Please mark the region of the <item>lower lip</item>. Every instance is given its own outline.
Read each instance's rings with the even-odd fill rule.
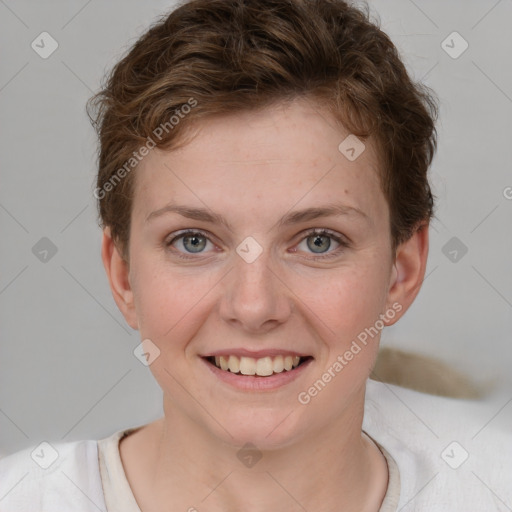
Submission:
[[[247,391],[268,391],[277,389],[290,383],[302,375],[307,368],[312,363],[313,359],[309,359],[291,371],[282,370],[284,371],[267,377],[253,376],[247,376],[222,370],[201,357],[202,361],[213,374],[216,377],[237,389]]]

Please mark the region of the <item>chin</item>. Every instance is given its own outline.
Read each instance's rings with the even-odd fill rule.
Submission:
[[[304,425],[299,425],[300,418],[296,411],[290,407],[285,409],[281,407],[271,408],[267,406],[258,407],[253,405],[248,405],[247,410],[234,413],[232,409],[223,416],[222,424],[226,431],[216,423],[210,426],[214,429],[214,435],[221,438],[224,443],[240,448],[249,443],[262,451],[280,449],[292,444],[302,437]]]

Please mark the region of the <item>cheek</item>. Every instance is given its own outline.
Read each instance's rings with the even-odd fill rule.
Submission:
[[[141,337],[153,339],[157,345],[174,340],[188,339],[199,324],[198,317],[206,314],[204,310],[208,306],[207,291],[215,285],[214,280],[195,274],[191,271],[185,273],[181,272],[171,271],[168,266],[159,261],[149,259],[143,265],[139,265],[134,282],[134,297],[140,328]]]
[[[323,330],[328,333],[327,339],[332,339],[334,343],[346,341],[349,337],[357,335],[364,328],[374,324],[382,310],[385,299],[383,277],[375,266],[360,266],[356,267],[333,269],[329,272],[324,273],[322,277],[313,279],[300,279],[300,288],[296,288],[299,281],[295,283],[294,289],[306,307],[305,311],[309,310],[313,312],[317,318],[319,324],[323,325]]]

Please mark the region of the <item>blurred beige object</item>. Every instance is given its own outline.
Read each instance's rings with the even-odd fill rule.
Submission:
[[[464,375],[453,369],[438,359],[390,348],[382,348],[379,352],[376,364],[370,378],[375,380],[400,386],[430,394],[448,397],[467,399],[476,399],[482,397],[482,391]]]

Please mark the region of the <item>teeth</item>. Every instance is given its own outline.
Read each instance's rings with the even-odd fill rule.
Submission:
[[[220,366],[222,370],[228,370],[228,362],[225,357],[221,356],[220,357]]]
[[[269,356],[264,358],[258,359],[256,363],[256,374],[260,376],[267,376],[272,375],[273,371],[273,365],[272,360]]]
[[[238,358],[234,356],[230,356],[228,362],[228,367],[232,373],[238,373],[240,370],[240,362]]]
[[[239,368],[241,373],[244,375],[255,375],[256,373],[256,363],[255,359],[246,357],[241,357],[240,360],[240,364]],[[235,356],[231,356],[229,357],[233,357]]]
[[[284,361],[283,356],[280,355],[273,359],[273,371],[276,373],[281,373],[284,369]]]
[[[240,373],[244,375],[248,375],[269,376],[275,373],[282,373],[284,370],[289,371],[298,366],[300,360],[300,356],[285,356],[279,355],[275,357],[264,357],[259,359],[255,359],[250,357],[238,357],[234,355],[228,356],[215,356],[215,365],[225,371],[229,371],[233,373]]]

